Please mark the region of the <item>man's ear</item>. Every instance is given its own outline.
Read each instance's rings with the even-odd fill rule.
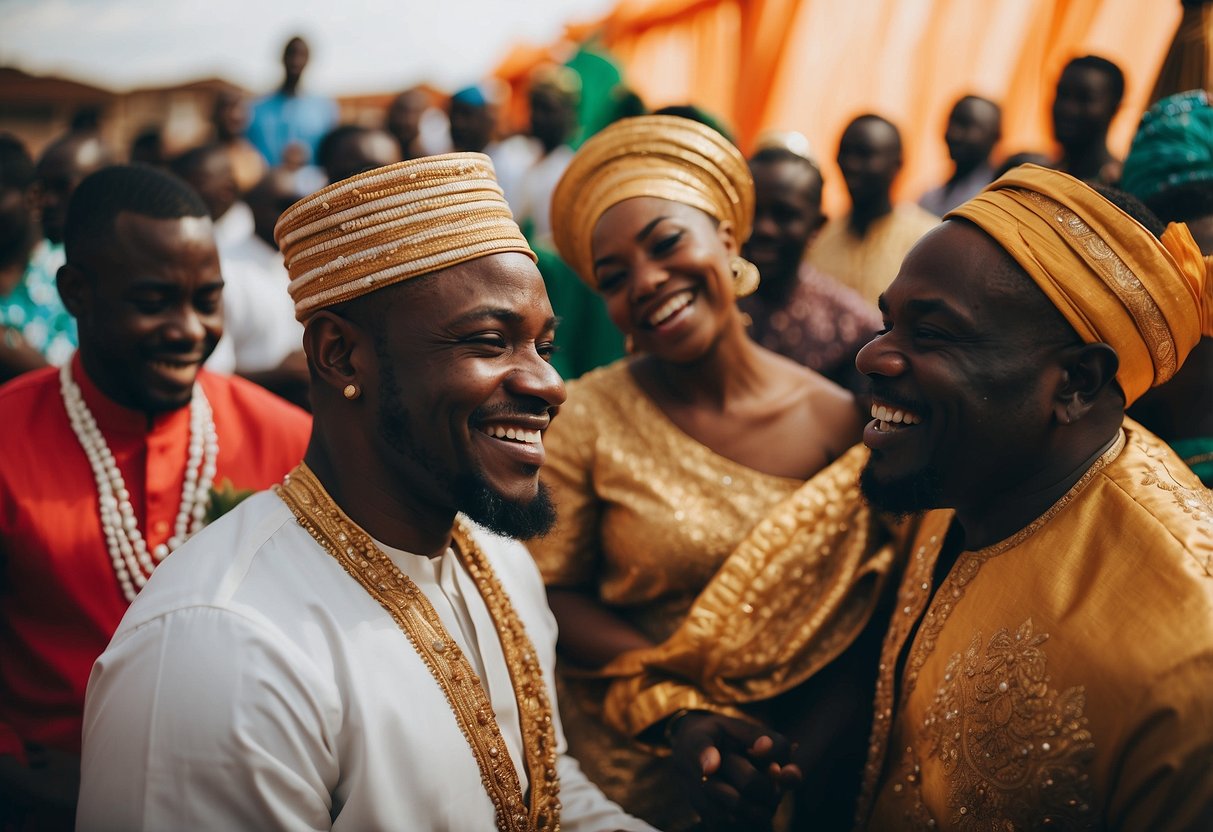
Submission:
[[[1112,347],[1102,342],[1064,347],[1059,358],[1062,370],[1054,400],[1054,415],[1058,422],[1064,425],[1074,424],[1086,416],[1102,396],[1116,392],[1115,379],[1119,366],[1118,356]]]
[[[729,255],[734,255],[739,253],[740,249],[736,234],[736,228],[731,220],[721,220],[717,226],[717,232],[722,243],[725,247]]]
[[[340,395],[347,386],[352,384],[359,390],[365,389],[367,381],[375,376],[376,368],[369,365],[373,352],[370,335],[355,323],[328,310],[323,310],[314,314],[306,323],[303,338],[303,345],[311,370],[322,382]]]
[[[84,318],[91,307],[93,294],[91,282],[86,274],[77,267],[71,264],[66,264],[60,267],[56,275],[56,283],[59,295],[64,305],[74,318],[78,320]]]

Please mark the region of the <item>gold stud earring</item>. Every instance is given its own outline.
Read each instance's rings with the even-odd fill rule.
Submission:
[[[348,400],[353,400],[359,397],[360,392],[357,386],[351,383],[346,385],[343,390],[344,397]]]
[[[751,294],[758,288],[760,277],[757,267],[752,263],[739,255],[735,255],[730,258],[730,268],[733,276],[735,297],[740,298],[745,297]]]

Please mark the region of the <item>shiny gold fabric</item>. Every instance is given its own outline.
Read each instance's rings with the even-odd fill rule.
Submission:
[[[980,551],[962,553],[931,600],[931,575],[951,519],[949,511],[928,514],[914,543],[881,659],[874,724],[860,808],[860,828],[874,830],[1114,829],[1135,832],[1209,828],[1213,815],[1213,514],[1213,497],[1163,443],[1127,419],[1123,435],[1057,504],[1014,537]],[[904,651],[901,679],[893,676]]]
[[[645,196],[661,198],[696,208],[718,220],[732,223],[739,244],[750,235],[754,206],[754,188],[748,165],[738,149],[712,128],[686,118],[653,115],[620,120],[589,139],[577,152],[553,193],[551,211],[553,236],[560,255],[591,287],[596,287],[591,246],[593,228],[607,209],[628,199]]]
[[[540,475],[551,489],[560,514],[552,533],[528,543],[548,585],[593,588],[602,602],[636,626],[655,642],[662,642],[680,625],[693,601],[727,557],[765,513],[801,485],[800,481],[767,475],[720,456],[678,429],[635,383],[625,360],[592,372],[569,384],[567,403],[544,437],[548,459]],[[560,705],[571,753],[612,799],[663,829],[675,829],[693,817],[664,761],[636,749],[625,737],[603,725],[600,715],[607,681],[578,675],[565,668],[558,678]]]
[[[981,194],[948,214],[975,222],[1015,259],[1086,342],[1104,342],[1116,349],[1120,362],[1117,377],[1129,405],[1151,387],[1170,379],[1202,335],[1213,335],[1213,284],[1198,246],[1185,225],[1172,223],[1160,241],[1131,217],[1082,182],[1058,171],[1025,164],[1003,176]]]
[[[635,736],[683,707],[718,711],[771,698],[805,681],[850,645],[869,620],[895,562],[896,538],[876,519],[861,498],[857,481],[869,452],[857,445],[770,511],[727,560],[694,603],[677,632],[653,649],[625,654],[604,671],[615,678],[606,698],[605,718],[624,734]]]
[[[302,321],[321,308],[338,304],[407,279],[496,253],[519,252],[537,260],[515,222],[488,157],[478,153],[457,153],[413,159],[368,171],[333,184],[290,206],[279,219],[274,232],[290,276],[289,290],[295,302],[296,317]]]

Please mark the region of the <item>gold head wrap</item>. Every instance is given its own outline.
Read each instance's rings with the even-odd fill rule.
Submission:
[[[274,232],[288,270],[297,319],[303,321],[320,308],[335,305],[399,282],[488,255],[516,251],[536,259],[513,218],[488,157],[478,153],[454,153],[411,160],[368,171],[333,184],[295,203],[281,215]]]
[[[749,237],[754,209],[754,187],[747,163],[739,150],[719,133],[703,124],[679,117],[651,115],[620,120],[593,136],[579,149],[554,191],[551,214],[554,240],[561,256],[589,285],[596,288],[591,247],[592,230],[604,212],[620,202],[637,197],[655,197],[685,204],[703,211],[719,221],[732,222],[739,246]]]
[[[1083,182],[1057,171],[1026,164],[1009,172],[976,197],[949,213],[944,219],[960,217],[977,224],[1018,262],[1086,343],[1104,342],[1115,349],[1120,363],[1117,378],[1129,405],[1148,389],[1171,378],[1202,335],[1213,335],[1213,275],[1186,225],[1172,222],[1160,241],[1143,226]]]

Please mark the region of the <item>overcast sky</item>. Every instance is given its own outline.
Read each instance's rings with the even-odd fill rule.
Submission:
[[[304,81],[309,90],[326,94],[389,91],[423,80],[448,89],[474,82],[491,70],[517,41],[546,44],[561,35],[565,23],[591,21],[611,10],[616,0],[292,0],[288,3],[247,0],[0,0],[0,63],[37,74],[56,73],[119,90],[220,76],[256,91],[273,87],[281,80],[281,48],[291,34],[302,33],[312,45],[312,60]]]

